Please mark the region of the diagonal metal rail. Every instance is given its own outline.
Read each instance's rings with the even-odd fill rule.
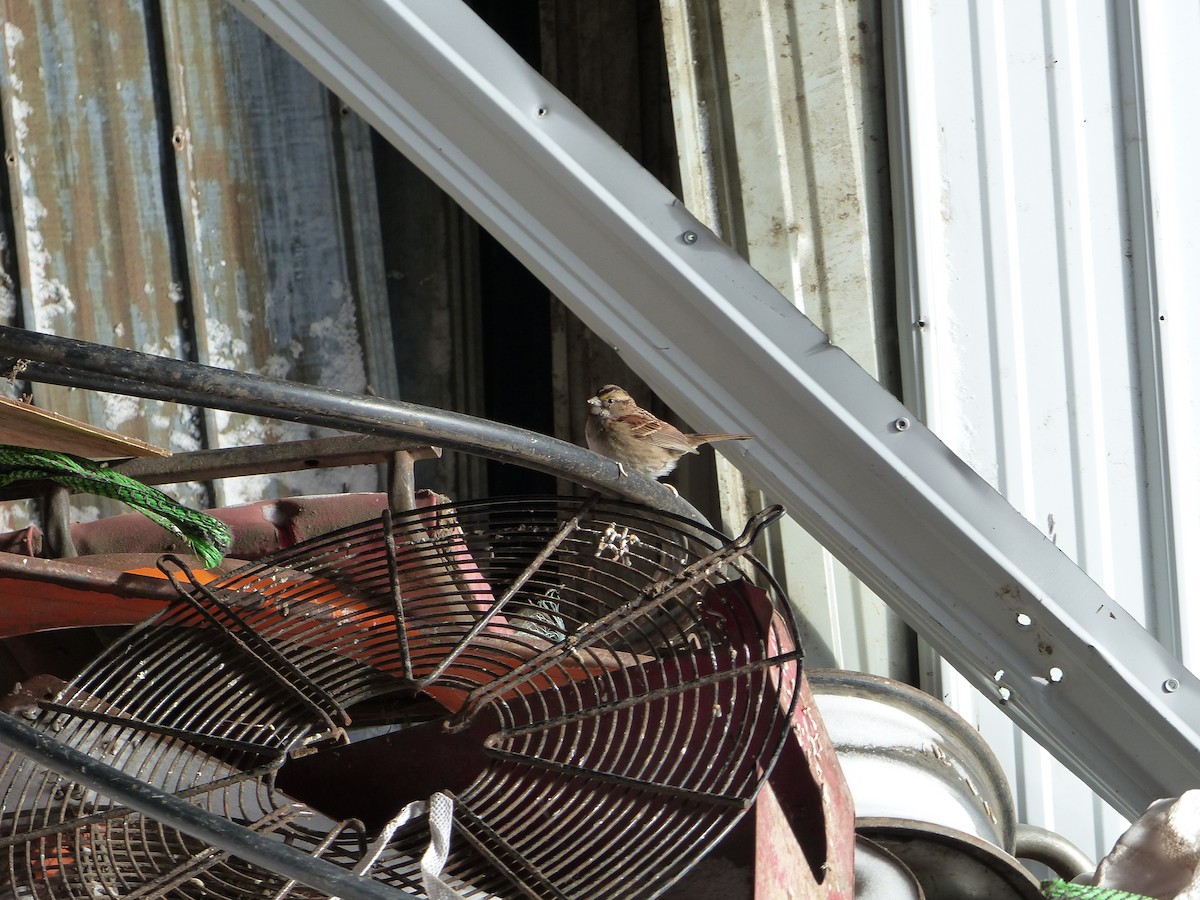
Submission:
[[[1200,783],[1200,682],[1035,528],[673,197],[457,0],[230,0],[288,49],[464,207],[696,427],[754,433],[758,439],[726,452],[974,683],[1117,808],[1129,814]]]
[[[615,462],[582,447],[540,433],[456,412],[219,368],[0,325],[0,358],[8,356],[8,362],[0,363],[0,373],[20,371],[22,379],[276,418],[382,437],[409,439],[443,448],[487,456],[565,478],[592,489],[633,500],[706,524],[704,516],[661,483],[635,473],[622,475]]]

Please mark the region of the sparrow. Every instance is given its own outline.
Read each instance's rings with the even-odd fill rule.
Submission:
[[[624,389],[612,384],[603,387],[592,397],[588,399],[589,411],[585,432],[588,448],[616,460],[623,475],[631,471],[657,479],[672,472],[684,453],[697,453],[700,446],[714,441],[751,439],[753,435],[720,433],[702,434],[685,433],[640,407]]]

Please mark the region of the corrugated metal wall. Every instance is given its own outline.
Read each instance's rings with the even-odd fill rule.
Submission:
[[[96,6],[41,0],[0,0],[5,46],[0,73],[0,108],[8,166],[0,188],[3,321],[75,337],[498,418],[583,442],[584,398],[606,381],[624,381],[653,408],[667,412],[619,361],[444,195],[288,55],[222,0],[129,0]],[[672,183],[678,178],[657,5],[629,0],[598,5],[576,0],[473,1],[475,9],[650,168]],[[309,437],[314,431],[279,422],[38,386],[34,402],[180,450]],[[373,489],[380,483],[370,470],[339,470],[168,488],[192,504],[231,503],[282,494]],[[552,479],[452,453],[436,464],[421,464],[424,484],[460,497],[553,488]],[[710,465],[687,465],[679,472],[687,493],[715,513]],[[76,499],[82,518],[116,511],[115,505]],[[1,513],[15,528],[27,517],[9,507]]]
[[[1196,374],[1177,361],[1197,339],[1194,288],[1178,267],[1193,267],[1179,242],[1199,208],[1200,192],[1177,190],[1195,183],[1194,160],[1164,124],[1195,120],[1170,107],[1183,85],[1159,94],[1151,90],[1151,73],[1180,73],[1155,55],[1195,44],[1199,32],[1195,8],[1176,19],[1181,4],[1034,2],[940,3],[910,0],[895,6],[894,161],[897,179],[901,319],[908,358],[906,395],[941,437],[1169,647],[1177,646],[1185,596],[1182,574],[1195,567],[1179,537],[1195,533]],[[930,664],[930,686],[978,723],[1012,778],[1022,820],[1061,831],[1090,853],[1106,853],[1124,822],[1043,751],[952,675]],[[1163,153],[1187,173],[1179,186],[1163,168],[1147,165]],[[1144,29],[1147,15],[1157,23],[1153,35]],[[1181,217],[1163,218],[1164,203]]]
[[[1181,466],[1200,445],[1196,408],[1197,304],[1186,302],[1195,229],[1182,227],[1200,207],[1200,191],[1175,191],[1195,179],[1178,134],[1198,118],[1169,112],[1198,104],[1186,87],[1186,46],[1200,32],[1195,9],[1178,18],[1139,3],[931,3],[728,4],[706,0],[663,0],[685,199],[864,367],[888,384],[890,351],[902,353],[903,397],[942,437],[1107,590],[1188,660],[1200,645],[1182,598],[1196,578],[1196,563],[1177,552],[1180,537],[1197,534],[1197,467]],[[1125,822],[928,652],[921,653],[919,680],[977,723],[1007,769],[1022,820],[1060,831],[1098,858],[1111,847]],[[784,528],[771,560],[807,620],[809,659],[906,678],[906,646],[869,594],[797,529]],[[888,178],[875,164],[889,156],[894,178],[898,338],[878,300],[891,294]],[[725,473],[726,502],[741,491],[737,477]],[[881,108],[887,84],[891,122]]]
[[[899,391],[893,284],[880,5],[843,0],[815,5],[780,3],[745,4],[707,0],[663,0],[662,5],[685,202],[862,366],[885,385]],[[912,634],[886,606],[796,523],[786,518],[765,553],[800,614],[808,664],[844,667],[910,681],[915,675]],[[745,520],[748,508],[762,506],[730,465],[720,470],[727,521]]]
[[[6,167],[0,175],[0,318],[6,323],[216,365],[481,414],[551,431],[549,300],[544,289],[498,253],[469,218],[290,56],[223,0],[126,0],[110,4],[74,4],[47,0],[0,0],[4,48],[0,68],[0,106]],[[179,450],[306,438],[321,432],[294,424],[37,385],[33,402]],[[216,485],[180,485],[167,489],[192,505],[231,504],[270,496],[380,489],[378,473],[360,467],[228,480]],[[436,465],[422,463],[423,484],[459,497],[485,494],[489,477],[483,460],[451,453]],[[529,31],[536,64],[539,18],[537,3],[511,10],[504,3],[490,12]],[[118,512],[117,504],[76,497],[78,518]],[[10,504],[0,511],[0,528],[24,525],[31,512]],[[498,360],[494,377],[484,378],[485,358]]]
[[[4,44],[0,97],[8,175],[4,205],[13,211],[6,263],[17,292],[4,320],[49,332],[249,371],[395,396],[396,380],[378,228],[370,132],[309,74],[222,1],[83,4],[37,0],[6,0],[2,5]],[[37,386],[34,402],[178,450],[315,436],[308,428],[108,395]],[[331,470],[269,479],[227,480],[212,498],[201,485],[177,489],[187,501],[229,503],[258,498],[275,489],[293,494],[378,487],[374,471]]]

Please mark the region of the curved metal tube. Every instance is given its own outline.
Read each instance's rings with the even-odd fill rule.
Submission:
[[[310,856],[292,847],[230,821],[212,812],[161,790],[55,740],[7,714],[0,713],[0,742],[64,776],[155,820],[247,861],[299,882],[318,891],[350,900],[398,900],[407,895],[383,883],[359,876],[329,861]]]
[[[1087,854],[1063,836],[1042,827],[1019,822],[1016,829],[1014,856],[1044,864],[1054,871],[1058,876],[1068,881],[1081,874],[1093,872],[1097,867]]]
[[[18,359],[24,363],[20,375],[31,380],[277,418],[360,433],[414,439],[441,447],[499,459],[574,481],[590,489],[603,491],[708,524],[696,509],[656,481],[637,474],[622,475],[614,461],[579,446],[540,433],[455,412],[219,368],[0,325],[0,353],[10,358],[0,364],[0,370],[11,370]]]

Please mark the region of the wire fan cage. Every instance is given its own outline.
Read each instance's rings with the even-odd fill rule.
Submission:
[[[402,824],[394,816],[406,805],[441,791],[454,799],[450,853],[441,877],[464,897],[654,897],[675,882],[749,808],[789,734],[801,657],[790,612],[777,586],[746,553],[759,529],[779,511],[759,515],[735,541],[688,521],[634,504],[593,498],[521,498],[434,505],[311,539],[204,585],[170,556],[159,565],[178,589],[178,600],[111,646],[68,685],[28,714],[36,730],[136,778],[258,833],[391,886],[399,896],[423,896],[419,862],[431,838],[424,816]],[[0,767],[2,895],[20,898],[312,898],[326,896],[116,804],[113,800],[14,752]]]

